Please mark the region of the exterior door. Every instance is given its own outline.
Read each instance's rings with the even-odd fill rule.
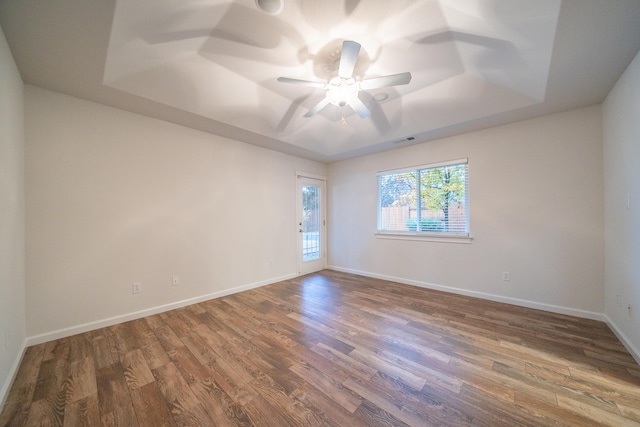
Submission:
[[[326,247],[325,243],[326,237],[325,204],[325,180],[297,175],[297,215],[298,237],[298,269],[300,274],[307,274],[324,269],[326,260]]]

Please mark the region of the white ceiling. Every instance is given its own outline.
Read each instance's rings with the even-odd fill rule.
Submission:
[[[281,14],[269,15],[259,9],[254,0],[28,0],[0,0],[0,21],[24,82],[242,141],[320,161],[329,162],[558,111],[601,102],[640,48],[640,0],[285,0]],[[358,80],[410,71],[413,77],[410,84],[361,92],[360,97],[373,113],[363,120],[349,108],[330,105],[309,119],[302,116],[325,96],[322,89],[276,82],[279,76],[324,82],[335,75],[343,40],[354,40],[362,45],[355,71]],[[380,103],[372,99],[381,92],[389,97]]]

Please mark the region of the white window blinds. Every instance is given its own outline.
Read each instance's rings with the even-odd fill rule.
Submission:
[[[454,236],[469,236],[468,163],[465,159],[402,170],[378,173],[378,232],[398,234],[422,234]]]

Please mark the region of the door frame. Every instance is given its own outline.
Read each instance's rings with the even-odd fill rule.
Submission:
[[[296,171],[295,184],[296,200],[295,209],[296,255],[298,275],[308,274],[326,268],[327,262],[327,223],[326,219],[327,207],[327,177],[300,171]],[[304,268],[308,264],[302,261],[302,240],[300,230],[302,219],[302,199],[300,179],[314,180],[321,184],[320,199],[320,224],[321,228],[320,235],[321,267],[308,270]]]

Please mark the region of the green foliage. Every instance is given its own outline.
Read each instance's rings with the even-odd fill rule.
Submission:
[[[434,211],[443,211],[448,208],[451,204],[462,201],[464,194],[465,185],[464,180],[464,165],[456,165],[447,167],[430,169],[421,171],[420,176],[420,194],[422,207]]]
[[[407,207],[418,212],[419,228],[417,220],[409,220],[406,225],[409,230],[432,231],[449,231],[449,210],[452,205],[464,203],[465,197],[466,163],[447,166],[442,166],[379,176],[378,184],[380,208],[389,207]],[[430,212],[429,216],[441,216],[443,220],[436,220],[420,219],[424,211]]]
[[[452,204],[461,202],[464,198],[465,186],[465,165],[455,165],[451,166],[429,169],[420,171],[420,187],[421,207],[433,211],[442,211],[444,215],[444,226],[448,232],[449,226],[449,208]]]
[[[420,231],[427,231],[438,232],[444,230],[444,226],[442,221],[437,219],[421,219],[420,222]],[[414,219],[410,219],[406,221],[406,227],[411,231],[417,231],[417,221]]]

